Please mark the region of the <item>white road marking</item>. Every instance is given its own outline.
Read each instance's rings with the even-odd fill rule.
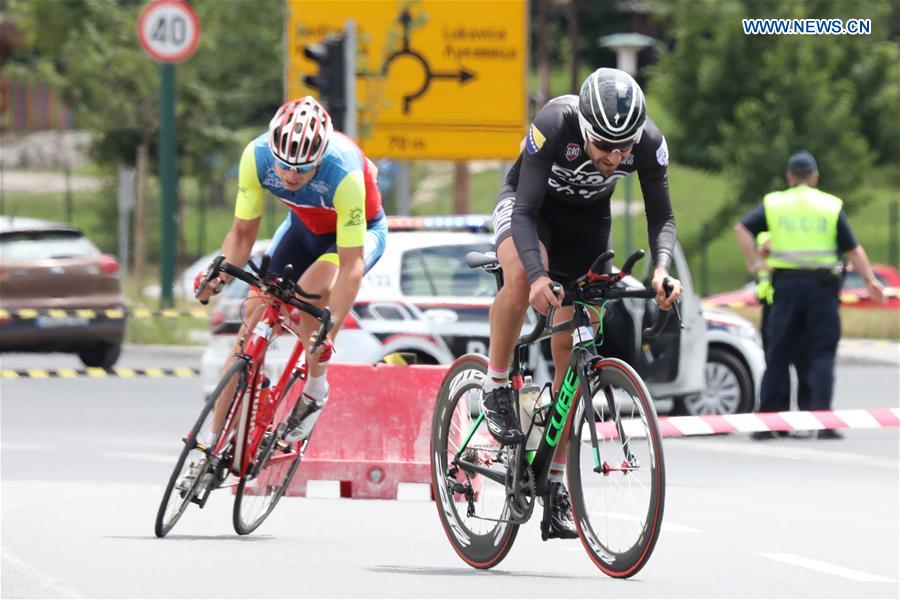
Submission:
[[[757,553],[758,555],[774,560],[820,572],[850,579],[861,582],[873,582],[894,583],[896,580],[844,567],[821,561],[808,558],[794,554],[786,553]]]
[[[82,598],[83,596],[73,589],[63,584],[59,580],[44,573],[32,565],[21,560],[12,554],[4,547],[2,551],[2,566],[3,578],[10,577],[12,582],[7,585],[18,593],[23,593],[23,597],[42,597],[46,591],[52,592],[53,596],[64,598]],[[34,589],[35,583],[44,589]]]
[[[795,460],[804,460],[841,465],[852,465],[856,467],[874,467],[890,469],[900,469],[900,461],[896,460],[853,453],[822,450],[819,444],[809,448],[780,445],[775,442],[753,443],[738,441],[722,441],[711,439],[666,438],[665,445],[674,448],[683,448],[700,451]]]

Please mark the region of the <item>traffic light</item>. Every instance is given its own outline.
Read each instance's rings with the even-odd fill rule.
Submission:
[[[342,35],[332,34],[325,38],[323,43],[311,44],[304,46],[304,55],[317,63],[318,75],[306,75],[303,79],[305,84],[319,91],[318,99],[331,116],[335,129],[344,131],[347,105],[347,95],[345,79],[346,75],[346,61],[345,54],[346,36]]]

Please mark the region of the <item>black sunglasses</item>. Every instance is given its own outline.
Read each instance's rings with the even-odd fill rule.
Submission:
[[[621,153],[631,149],[634,145],[634,140],[630,140],[625,142],[613,143],[597,139],[591,138],[590,143],[597,149],[607,152],[613,152],[617,151]]]

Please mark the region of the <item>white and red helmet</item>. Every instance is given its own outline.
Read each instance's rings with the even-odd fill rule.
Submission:
[[[287,102],[279,108],[269,125],[269,147],[274,156],[287,168],[296,171],[309,171],[318,164],[325,152],[333,132],[332,120],[325,109],[310,95],[303,98]]]

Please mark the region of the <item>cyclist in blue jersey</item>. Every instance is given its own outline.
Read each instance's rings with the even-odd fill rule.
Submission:
[[[328,398],[327,363],[333,353],[333,341],[356,298],[362,277],[380,258],[385,248],[387,227],[380,194],[376,184],[377,168],[351,139],[334,130],[330,116],[316,100],[309,96],[282,104],[269,125],[269,130],[247,144],[240,161],[238,193],[233,224],[222,245],[222,253],[228,263],[246,265],[259,230],[266,189],[289,209],[289,214],[278,229],[268,250],[271,271],[278,273],[291,264],[304,291],[323,296],[313,304],[331,307],[334,326],[317,354],[308,356],[309,374],[293,423],[297,425],[284,436],[289,442],[307,438]],[[247,303],[247,318],[234,346],[237,351],[245,335],[256,323],[261,302],[252,290]],[[205,303],[230,277],[223,273],[199,292],[198,298]],[[304,340],[311,340],[319,323],[304,313],[301,318],[300,330]],[[216,405],[213,430],[218,431],[225,419],[225,402]],[[205,278],[205,273],[199,273],[195,281],[196,289]]]

